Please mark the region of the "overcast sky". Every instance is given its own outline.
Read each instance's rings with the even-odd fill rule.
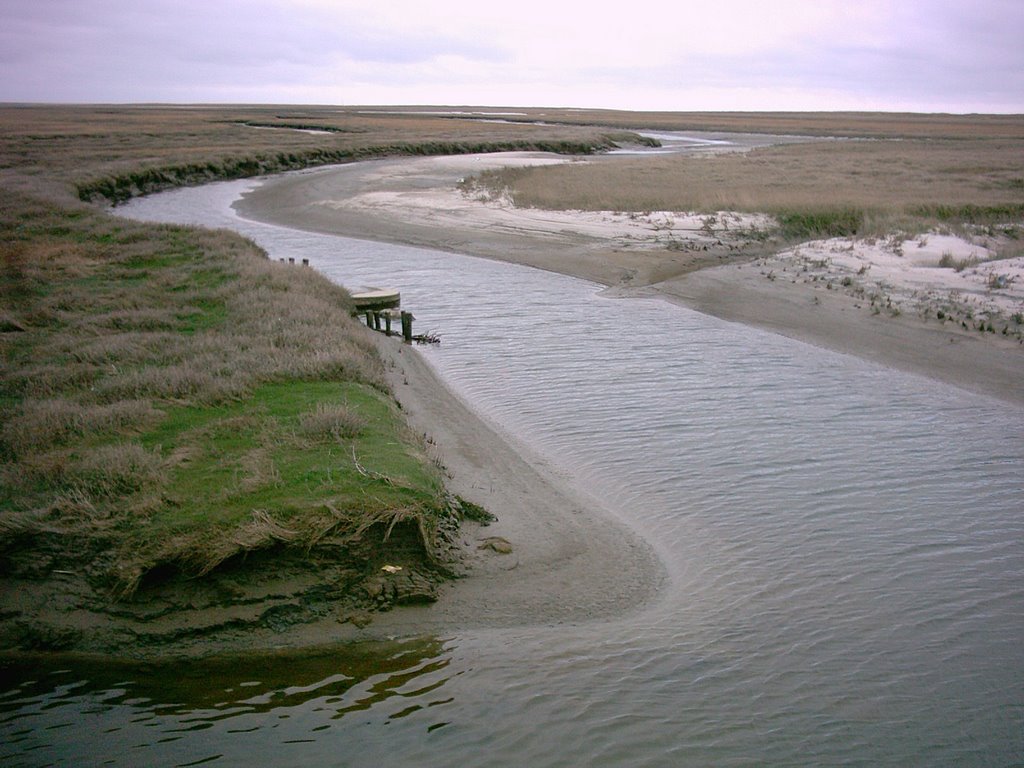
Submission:
[[[1024,0],[690,0],[598,3],[549,0],[269,0],[0,0],[0,102],[209,102],[551,106],[673,110],[878,110],[968,112],[1024,112]]]

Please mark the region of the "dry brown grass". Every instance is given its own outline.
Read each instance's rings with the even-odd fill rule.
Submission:
[[[68,490],[75,492],[82,498],[91,500],[120,499],[130,496],[156,484],[160,479],[164,462],[160,455],[134,443],[129,442],[97,446],[82,458],[70,464],[65,471],[64,484]]]
[[[162,415],[149,400],[123,400],[108,405],[86,404],[60,399],[25,399],[0,429],[0,444],[7,453],[14,456],[36,453],[90,435],[95,436],[117,434],[155,423]]]
[[[149,169],[209,165],[210,179],[218,176],[223,165],[251,158],[301,157],[316,152],[358,152],[414,144],[428,151],[429,145],[482,144],[516,141],[602,143],[610,135],[608,128],[750,132],[852,137],[1024,141],[1024,116],[969,116],[866,113],[639,113],[598,110],[515,109],[527,115],[505,123],[423,114],[370,114],[360,107],[86,106],[0,106],[0,179],[11,189],[40,192],[70,200],[77,184]],[[293,129],[300,127],[328,128],[329,133],[313,134]],[[280,126],[279,130],[254,126]]]
[[[330,439],[341,442],[357,435],[367,426],[365,420],[345,404],[331,403],[318,403],[315,410],[300,416],[300,427],[304,436],[314,439]]]
[[[852,206],[868,210],[906,209],[926,205],[1010,205],[1024,203],[1024,141],[942,141],[884,141],[828,142],[774,147],[745,153],[704,156],[655,156],[647,158],[602,158],[592,161],[508,171],[498,175],[498,182],[510,184],[517,205],[567,209],[640,211],[649,210],[699,211],[712,212],[721,210],[772,211],[781,209]]]

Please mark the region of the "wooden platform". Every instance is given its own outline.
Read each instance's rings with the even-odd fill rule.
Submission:
[[[354,310],[358,313],[369,311],[398,308],[400,304],[400,293],[397,289],[383,288],[367,288],[351,294],[354,305]]]

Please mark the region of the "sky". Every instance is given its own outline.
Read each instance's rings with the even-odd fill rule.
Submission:
[[[1024,113],[1024,0],[647,0],[638,5],[550,0],[286,0],[0,0],[0,101],[83,103],[276,103],[354,105],[447,105],[569,107],[644,110],[851,110]]]

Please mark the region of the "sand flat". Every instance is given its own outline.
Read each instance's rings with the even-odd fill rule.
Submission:
[[[460,180],[491,167],[575,161],[544,153],[505,153],[499,154],[381,160],[272,178],[236,204],[242,216],[308,230],[438,249],[512,262],[583,278],[608,286],[615,296],[658,296],[722,318],[751,325],[1018,404],[1024,403],[1024,347],[1014,335],[1004,336],[999,322],[992,333],[976,330],[987,306],[997,307],[1004,317],[1024,311],[1024,263],[1019,259],[982,264],[968,270],[940,269],[936,261],[946,252],[957,258],[984,257],[984,246],[938,235],[897,243],[818,241],[779,253],[755,252],[738,239],[744,229],[764,223],[755,215],[720,212],[717,219],[729,222],[728,230],[706,228],[706,217],[676,212],[592,212],[519,209],[506,200],[482,199],[459,189]],[[938,319],[940,307],[974,302],[974,314]],[[1003,281],[1000,288],[989,287],[993,273]]]

